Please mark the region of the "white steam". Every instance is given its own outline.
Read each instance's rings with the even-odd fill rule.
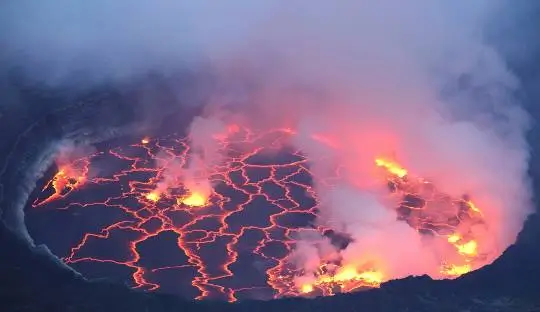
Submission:
[[[196,193],[205,198],[209,198],[213,192],[213,186],[210,180],[212,172],[215,172],[215,168],[223,163],[223,156],[220,149],[222,148],[220,138],[227,133],[227,127],[221,120],[214,118],[195,117],[190,126],[188,131],[189,137],[189,147],[188,156],[186,162],[179,162],[175,155],[163,154],[158,158],[157,166],[164,169],[161,179],[157,184],[156,193],[159,194],[167,193],[170,189],[175,188],[182,184],[184,189],[191,194]]]
[[[324,225],[332,224],[352,237],[353,241],[341,254],[343,263],[361,266],[372,261],[386,273],[385,280],[413,274],[428,274],[439,278],[441,262],[452,260],[435,240],[423,237],[389,212],[395,206],[380,194],[384,183],[377,183],[373,159],[381,156],[395,158],[413,174],[429,179],[441,190],[455,198],[468,194],[480,208],[488,225],[486,231],[475,231],[479,252],[485,256],[483,264],[490,263],[513,242],[531,208],[527,167],[529,152],[524,136],[529,124],[527,115],[511,97],[520,85],[494,48],[487,44],[484,36],[485,28],[506,3],[502,1],[480,1],[464,4],[421,0],[399,5],[392,1],[295,2],[275,10],[253,30],[247,40],[249,47],[218,62],[222,80],[243,82],[251,102],[241,110],[249,127],[289,127],[298,132],[291,143],[300,148],[312,161],[316,190],[321,200],[321,216],[317,222]],[[337,165],[344,166],[341,184],[333,187],[321,182],[334,173]],[[313,271],[313,258],[291,258],[308,273]],[[314,254],[303,242],[298,248]],[[324,259],[317,246],[317,259]],[[313,139],[314,135],[324,137],[325,141]]]

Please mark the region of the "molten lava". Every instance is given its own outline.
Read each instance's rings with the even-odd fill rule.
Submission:
[[[399,178],[404,178],[407,174],[407,170],[403,168],[398,164],[395,162],[381,158],[377,158],[376,160],[375,158],[375,163],[377,166],[385,168],[388,172],[398,177]]]
[[[159,289],[159,272],[174,270],[193,270],[192,287],[198,291],[197,299],[210,298],[223,298],[232,302],[264,287],[271,290],[274,297],[320,294],[325,295],[375,287],[392,278],[378,262],[361,265],[328,261],[321,264],[312,281],[300,283],[294,281],[302,272],[290,264],[289,256],[294,249],[296,233],[309,227],[318,214],[318,199],[310,181],[309,160],[299,151],[287,151],[287,156],[273,162],[263,155],[278,155],[293,132],[288,129],[259,134],[231,125],[228,135],[217,135],[215,139],[220,140],[221,153],[227,157],[225,163],[213,166],[207,178],[215,188],[211,194],[187,187],[184,181],[178,181],[164,190],[157,188],[167,168],[156,165],[164,153],[184,165],[189,157],[189,139],[165,138],[158,140],[143,139],[137,144],[102,152],[61,167],[57,173],[45,186],[43,196],[34,202],[34,207],[59,208],[65,210],[90,209],[100,207],[121,212],[126,218],[109,224],[96,231],[85,233],[63,258],[65,262],[75,266],[79,263],[107,263],[124,267],[132,271],[133,287],[148,290]],[[485,223],[480,209],[467,197],[453,198],[438,190],[431,182],[412,174],[394,159],[381,157],[374,160],[373,166],[382,170],[383,182],[388,184],[388,194],[400,202],[395,209],[396,218],[407,224],[420,234],[438,239],[452,251],[451,257],[442,260],[438,269],[441,275],[453,278],[483,266],[484,257],[479,251],[480,243],[475,238],[471,226]],[[172,232],[177,238],[177,247],[187,256],[187,263],[173,263],[161,266],[148,267],[142,259],[141,245],[146,241]],[[235,271],[244,265],[236,265],[246,252],[264,266],[265,285],[245,285],[235,279]],[[114,258],[101,255],[93,256],[89,245],[110,240],[118,233],[129,233],[127,240],[128,256]],[[118,193],[90,202],[71,199],[77,194],[82,194],[91,184],[94,189],[114,190]],[[99,176],[99,170],[90,178],[91,165],[98,161],[115,161],[121,164],[121,170]],[[253,215],[268,215],[265,220],[239,225],[233,223],[251,211]],[[201,251],[210,248],[214,252],[210,260]],[[340,177],[337,169],[336,176],[325,182],[330,185]],[[247,236],[257,237],[255,243],[245,243]],[[304,220],[302,224],[293,223],[293,217]],[[206,262],[219,259],[219,263],[211,266]],[[92,196],[87,193],[80,197],[86,200]],[[310,228],[322,233],[324,228]],[[223,257],[217,257],[219,249]]]
[[[478,254],[478,242],[471,237],[471,227],[484,222],[480,209],[471,200],[461,199],[453,199],[439,192],[432,186],[430,182],[420,178],[409,177],[407,171],[395,162],[382,159],[376,159],[376,165],[384,168],[391,174],[388,178],[392,190],[399,193],[403,191],[402,198],[413,197],[424,199],[431,198],[437,198],[438,208],[443,204],[452,208],[457,212],[457,216],[449,215],[447,220],[448,224],[443,224],[439,226],[429,223],[430,215],[425,213],[429,210],[428,202],[422,204],[418,207],[409,203],[404,203],[398,208],[398,212],[405,221],[410,222],[414,214],[413,210],[421,208],[422,214],[417,216],[421,222],[424,217],[427,222],[408,223],[419,231],[425,233],[426,229],[431,234],[444,236],[446,232],[451,231],[447,236],[446,241],[454,247],[456,252],[461,256],[460,263],[449,263],[443,260],[440,271],[443,275],[450,277],[454,277],[462,275],[471,271],[476,262],[480,262],[485,258]],[[464,233],[457,232],[457,226],[468,220],[468,226],[460,228]],[[469,235],[466,239],[464,234]]]
[[[33,205],[37,206],[44,205],[52,201],[68,196],[70,193],[79,188],[86,182],[90,163],[88,159],[79,159],[70,164],[61,164],[58,171],[54,176],[44,187],[42,191],[52,188],[53,194],[42,200],[36,200]]]
[[[327,274],[321,273],[315,282],[311,283],[302,284],[300,288],[302,293],[309,294],[317,288],[322,290],[324,295],[330,295],[334,294],[334,290],[337,286],[339,292],[349,292],[364,288],[378,288],[383,281],[384,276],[382,272],[374,270],[358,270],[354,267],[346,267],[348,266],[339,268],[334,274]],[[323,267],[321,271],[325,271]]]
[[[201,207],[206,206],[208,202],[208,198],[203,194],[197,191],[193,192],[187,196],[178,199],[178,202],[187,206],[194,207]]]
[[[421,178],[412,177],[404,167],[395,161],[384,158],[376,158],[375,165],[385,170],[390,190],[404,200],[396,210],[398,214],[398,218],[406,222],[421,235],[432,235],[440,237],[453,247],[456,257],[452,257],[454,264],[449,260],[441,260],[439,272],[444,276],[454,278],[469,272],[478,267],[484,257],[478,254],[478,242],[471,237],[471,227],[479,223],[484,223],[480,210],[472,201],[463,199],[453,199],[443,193],[439,193],[429,181]],[[377,287],[385,281],[384,270],[375,263],[370,268],[362,269],[344,264],[336,270],[328,269],[329,263],[323,263],[320,269],[317,273],[315,282],[301,284],[298,288],[301,293],[311,293],[317,289],[324,295],[332,295],[336,287],[342,292],[348,292],[359,289]],[[444,224],[435,224],[434,219],[445,219],[445,213],[439,209],[445,206],[451,208],[458,216],[449,213]],[[468,234],[467,238],[462,234]]]
[[[156,192],[151,192],[149,193],[144,197],[148,200],[153,202],[157,202],[160,198],[160,194]]]
[[[389,172],[398,177],[398,180],[391,177],[389,179],[393,185],[397,186],[397,188],[409,192],[412,190],[418,190],[418,185],[424,186],[427,185],[431,188],[430,193],[439,197],[439,201],[454,207],[458,212],[458,221],[463,221],[467,219],[472,219],[476,221],[476,223],[482,223],[483,221],[482,215],[480,210],[472,201],[463,199],[453,199],[439,192],[430,185],[430,182],[423,179],[416,178],[417,181],[405,181],[407,174],[406,170],[402,169],[394,169],[396,165],[395,162],[391,167],[387,167]],[[477,255],[477,242],[471,239],[465,239],[462,233],[454,232],[447,236],[447,241],[455,246],[459,252],[461,254],[472,257]]]

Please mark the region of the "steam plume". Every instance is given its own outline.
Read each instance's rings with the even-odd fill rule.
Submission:
[[[212,194],[213,190],[213,186],[210,180],[210,175],[215,166],[221,165],[223,161],[220,151],[220,141],[218,140],[221,135],[227,135],[227,127],[221,120],[214,118],[195,117],[189,128],[189,140],[190,148],[189,161],[186,163],[178,163],[175,157],[170,155],[165,154],[161,155],[160,160],[157,166],[165,168],[163,176],[154,192],[156,197],[166,192],[171,188],[175,187],[181,183],[189,194],[195,194],[202,199],[207,200]]]
[[[321,199],[321,216],[316,224],[340,229],[352,237],[352,243],[339,252],[342,264],[356,267],[374,263],[385,272],[385,279],[397,278],[412,274],[427,274],[440,278],[439,263],[452,256],[434,239],[424,237],[395,217],[392,210],[397,204],[386,199],[385,183],[377,183],[374,161],[377,157],[395,158],[412,173],[428,180],[453,198],[468,196],[480,207],[488,225],[487,229],[472,228],[485,264],[489,263],[514,241],[526,217],[531,211],[529,181],[526,173],[529,154],[524,136],[529,124],[528,116],[512,97],[519,84],[495,49],[487,43],[484,35],[488,24],[505,5],[503,1],[470,3],[466,6],[442,1],[416,1],[397,7],[392,1],[328,3],[321,1],[292,3],[276,9],[245,38],[250,45],[218,63],[222,81],[237,81],[249,96],[250,102],[241,107],[245,122],[251,127],[286,127],[294,129],[296,134],[291,141],[312,159],[316,189]],[[324,181],[334,173],[337,166],[345,168],[339,185],[330,187]],[[313,271],[313,259],[293,257],[292,261],[309,273]],[[312,251],[315,245],[302,243],[297,247],[320,260],[326,256]]]

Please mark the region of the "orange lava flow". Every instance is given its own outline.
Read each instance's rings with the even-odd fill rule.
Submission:
[[[44,191],[49,188],[53,188],[54,193],[43,200],[34,202],[34,206],[44,205],[58,199],[68,196],[70,193],[79,188],[86,182],[90,163],[89,159],[83,158],[84,159],[79,159],[68,165],[61,166],[55,175],[44,187],[42,191]]]
[[[392,188],[401,196],[406,199],[400,207],[401,211],[398,215],[419,231],[428,231],[435,235],[446,237],[447,242],[454,246],[456,253],[460,255],[462,263],[441,263],[440,273],[450,277],[456,277],[470,272],[477,263],[484,260],[484,256],[478,253],[478,244],[471,231],[472,226],[484,223],[483,217],[478,207],[471,201],[466,198],[456,199],[438,192],[430,182],[417,177],[409,177],[407,171],[394,162],[381,159],[377,159],[375,164],[386,169],[390,174],[388,180]],[[437,211],[429,213],[429,203],[438,203],[437,209],[444,205],[456,213],[450,214],[443,224],[435,224],[431,219],[438,217]],[[464,221],[468,221],[469,226],[461,229],[460,233],[456,227]],[[411,222],[415,222],[414,226]]]
[[[294,248],[296,233],[307,227],[318,215],[319,201],[311,183],[309,160],[299,151],[287,149],[284,143],[292,133],[288,129],[256,134],[244,129],[234,128],[234,136],[217,136],[227,161],[210,168],[210,179],[215,190],[208,196],[195,190],[187,190],[181,180],[165,191],[157,191],[157,185],[163,178],[166,168],[155,165],[158,159],[174,159],[184,165],[190,154],[188,139],[169,138],[157,139],[145,138],[133,145],[111,149],[65,165],[46,185],[41,196],[33,203],[34,207],[74,211],[102,208],[118,211],[125,217],[102,227],[98,232],[87,232],[62,260],[69,264],[94,263],[109,263],[130,269],[134,289],[155,290],[161,287],[158,276],[163,271],[194,270],[191,284],[197,291],[196,299],[213,298],[235,301],[262,288],[269,289],[272,297],[299,296],[317,293],[324,295],[376,287],[389,278],[377,265],[358,267],[322,262],[315,281],[298,285],[294,280],[301,272],[287,260]],[[440,237],[455,250],[457,260],[441,263],[440,271],[443,276],[455,277],[475,269],[482,260],[482,255],[478,253],[478,243],[466,227],[457,227],[464,220],[471,224],[483,223],[481,210],[468,198],[453,199],[437,191],[430,182],[414,176],[394,160],[377,157],[372,165],[381,169],[388,184],[390,196],[400,198],[401,204],[396,209],[396,216],[422,234]],[[155,266],[146,265],[141,249],[145,242],[168,233],[176,237],[176,246],[187,258],[187,262]],[[257,258],[262,265],[266,281],[258,285],[245,285],[235,277],[235,271],[242,267],[240,260],[244,253]],[[123,257],[109,257],[91,254],[89,244],[113,240],[120,233],[127,233],[126,248],[128,255]],[[445,205],[456,212],[441,219],[431,207],[431,202]],[[107,190],[116,194],[89,201],[86,189]],[[111,172],[99,169],[99,163],[115,160],[122,169]],[[265,215],[264,220],[245,220],[244,215]],[[256,243],[245,245],[246,237],[256,237]],[[209,266],[208,249],[213,252],[210,257],[214,264]],[[306,220],[303,224],[295,224],[295,218]],[[310,228],[314,231],[323,232],[323,228]]]
[[[301,292],[305,294],[311,294],[317,287],[321,292],[325,296],[332,295],[337,292],[349,292],[362,289],[374,288],[378,288],[383,281],[384,275],[381,271],[372,269],[359,270],[354,267],[348,266],[339,267],[333,274],[323,273],[326,269],[326,266],[322,266],[316,281],[312,283],[303,283],[300,287]]]
[[[208,198],[203,195],[203,194],[196,192],[192,192],[192,193],[182,198],[179,198],[177,202],[179,203],[177,204],[181,204],[192,207],[203,207],[207,205],[208,203]]]

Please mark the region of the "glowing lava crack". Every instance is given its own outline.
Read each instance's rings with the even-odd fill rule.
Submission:
[[[41,195],[33,204],[32,214],[41,214],[50,209],[73,211],[97,209],[120,212],[123,217],[118,221],[107,224],[96,231],[83,233],[81,238],[62,259],[73,266],[85,263],[108,263],[130,269],[133,287],[147,290],[155,290],[163,286],[158,277],[161,271],[192,270],[191,284],[198,292],[197,299],[218,298],[234,301],[240,298],[261,296],[258,292],[265,291],[274,297],[314,294],[330,295],[337,292],[349,292],[357,289],[377,287],[388,278],[383,269],[375,263],[361,267],[333,262],[321,263],[314,282],[299,284],[294,280],[301,272],[291,264],[288,257],[294,249],[296,233],[309,227],[318,214],[319,202],[312,186],[308,160],[300,152],[287,149],[281,141],[292,133],[288,130],[277,130],[258,135],[239,129],[235,138],[220,137],[225,162],[208,169],[213,189],[210,194],[193,188],[188,189],[181,179],[171,182],[166,190],[159,189],[159,183],[164,179],[171,160],[184,167],[191,153],[187,139],[166,138],[158,140],[145,139],[130,146],[98,152],[87,157],[60,164],[58,172],[45,186]],[[466,197],[455,199],[440,193],[430,182],[411,174],[396,162],[385,158],[374,159],[374,168],[379,167],[387,181],[390,196],[397,198],[400,203],[395,209],[397,218],[408,224],[421,234],[439,238],[454,248],[455,257],[441,262],[439,271],[442,276],[455,277],[482,266],[483,257],[478,251],[478,243],[469,227],[484,223],[481,211]],[[141,251],[146,241],[174,233],[177,248],[185,255],[185,262],[153,266],[146,263]],[[121,232],[129,254],[114,258],[93,254],[89,246],[98,242],[117,241]],[[258,281],[253,284],[235,277],[246,267],[261,275],[267,281]],[[120,170],[105,170],[103,164],[114,163]],[[311,227],[312,231],[323,232],[329,229]],[[255,214],[259,216],[253,220],[245,216]],[[274,162],[269,155],[277,155]],[[437,210],[444,206],[444,213]],[[251,260],[243,260],[247,254]],[[245,262],[254,261],[255,265]]]

